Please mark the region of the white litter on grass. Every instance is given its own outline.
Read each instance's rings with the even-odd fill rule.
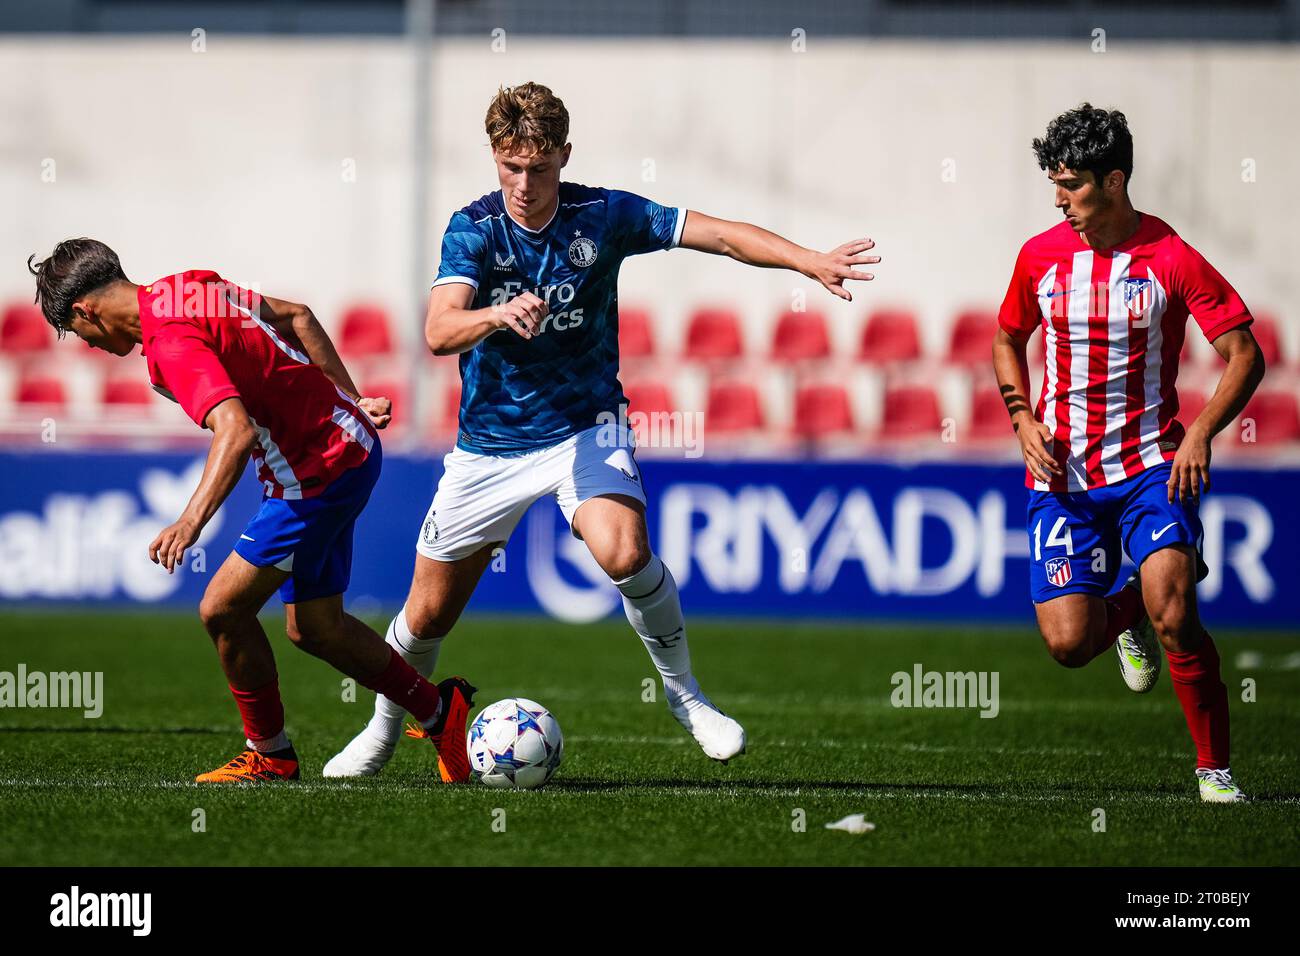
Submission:
[[[864,814],[853,814],[835,822],[825,824],[826,829],[840,830],[859,835],[876,830],[875,824],[865,820]]]
[[[1239,670],[1249,670],[1258,669],[1263,666],[1264,657],[1262,653],[1248,650],[1239,652],[1236,656],[1235,661],[1235,668]]]

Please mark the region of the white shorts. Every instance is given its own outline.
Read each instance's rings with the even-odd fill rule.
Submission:
[[[457,448],[445,456],[443,474],[417,540],[417,552],[429,559],[447,562],[463,559],[490,543],[506,542],[528,508],[541,497],[551,495],[556,501],[571,527],[576,508],[590,498],[617,493],[646,503],[640,472],[634,458],[635,438],[631,431],[613,424],[594,426],[550,447],[516,456],[479,455]]]

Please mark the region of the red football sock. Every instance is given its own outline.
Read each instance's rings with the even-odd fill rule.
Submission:
[[[1140,592],[1136,588],[1125,586],[1104,598],[1107,609],[1107,619],[1104,632],[1104,640],[1096,650],[1094,656],[1100,655],[1114,645],[1120,633],[1128,629],[1146,613]]]
[[[1189,653],[1167,652],[1170,674],[1176,694],[1183,709],[1188,727],[1197,748],[1197,768],[1224,769],[1229,768],[1229,716],[1227,692],[1220,675],[1220,658],[1211,636],[1205,631],[1197,649]]]
[[[434,718],[439,706],[439,690],[412,668],[394,649],[390,648],[390,660],[385,670],[375,677],[361,682],[366,687],[384,696],[413,715],[422,724]]]
[[[231,686],[230,688],[241,714],[246,737],[253,741],[270,740],[280,734],[284,728],[284,711],[277,678],[266,684],[248,692]]]

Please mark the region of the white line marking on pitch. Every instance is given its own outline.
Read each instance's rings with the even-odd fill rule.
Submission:
[[[929,798],[986,803],[1042,803],[1087,801],[1096,795],[1089,793],[1030,793],[1001,791],[985,788],[978,791],[944,788],[913,788],[903,785],[865,783],[858,788],[844,787],[841,782],[836,793],[864,800],[877,799],[887,800]],[[788,787],[744,787],[680,785],[674,786],[628,784],[617,789],[649,795],[654,794],[713,796],[797,797],[819,789],[817,784]],[[105,781],[82,781],[0,778],[0,787],[63,789],[74,786],[111,790],[208,790],[194,783],[163,781],[132,783]],[[1192,799],[1183,793],[1107,792],[1104,787],[1098,789],[1110,803],[1141,803],[1186,804]],[[265,789],[251,786],[246,788],[264,794],[272,792],[288,795],[351,790],[361,793],[367,788],[354,788],[345,782],[334,784],[296,782],[288,785]],[[425,793],[437,787],[394,785],[376,791],[382,793]],[[1269,801],[1263,804],[1300,804],[1296,797]],[[571,793],[561,785],[549,791],[557,797]],[[483,795],[497,792],[483,789]],[[583,792],[584,799],[591,795]]]

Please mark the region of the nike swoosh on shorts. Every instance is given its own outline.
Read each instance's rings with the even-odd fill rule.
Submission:
[[[1169,529],[1176,526],[1178,522],[1172,522],[1165,526],[1157,532],[1152,532],[1151,538],[1152,542],[1157,540]]]

